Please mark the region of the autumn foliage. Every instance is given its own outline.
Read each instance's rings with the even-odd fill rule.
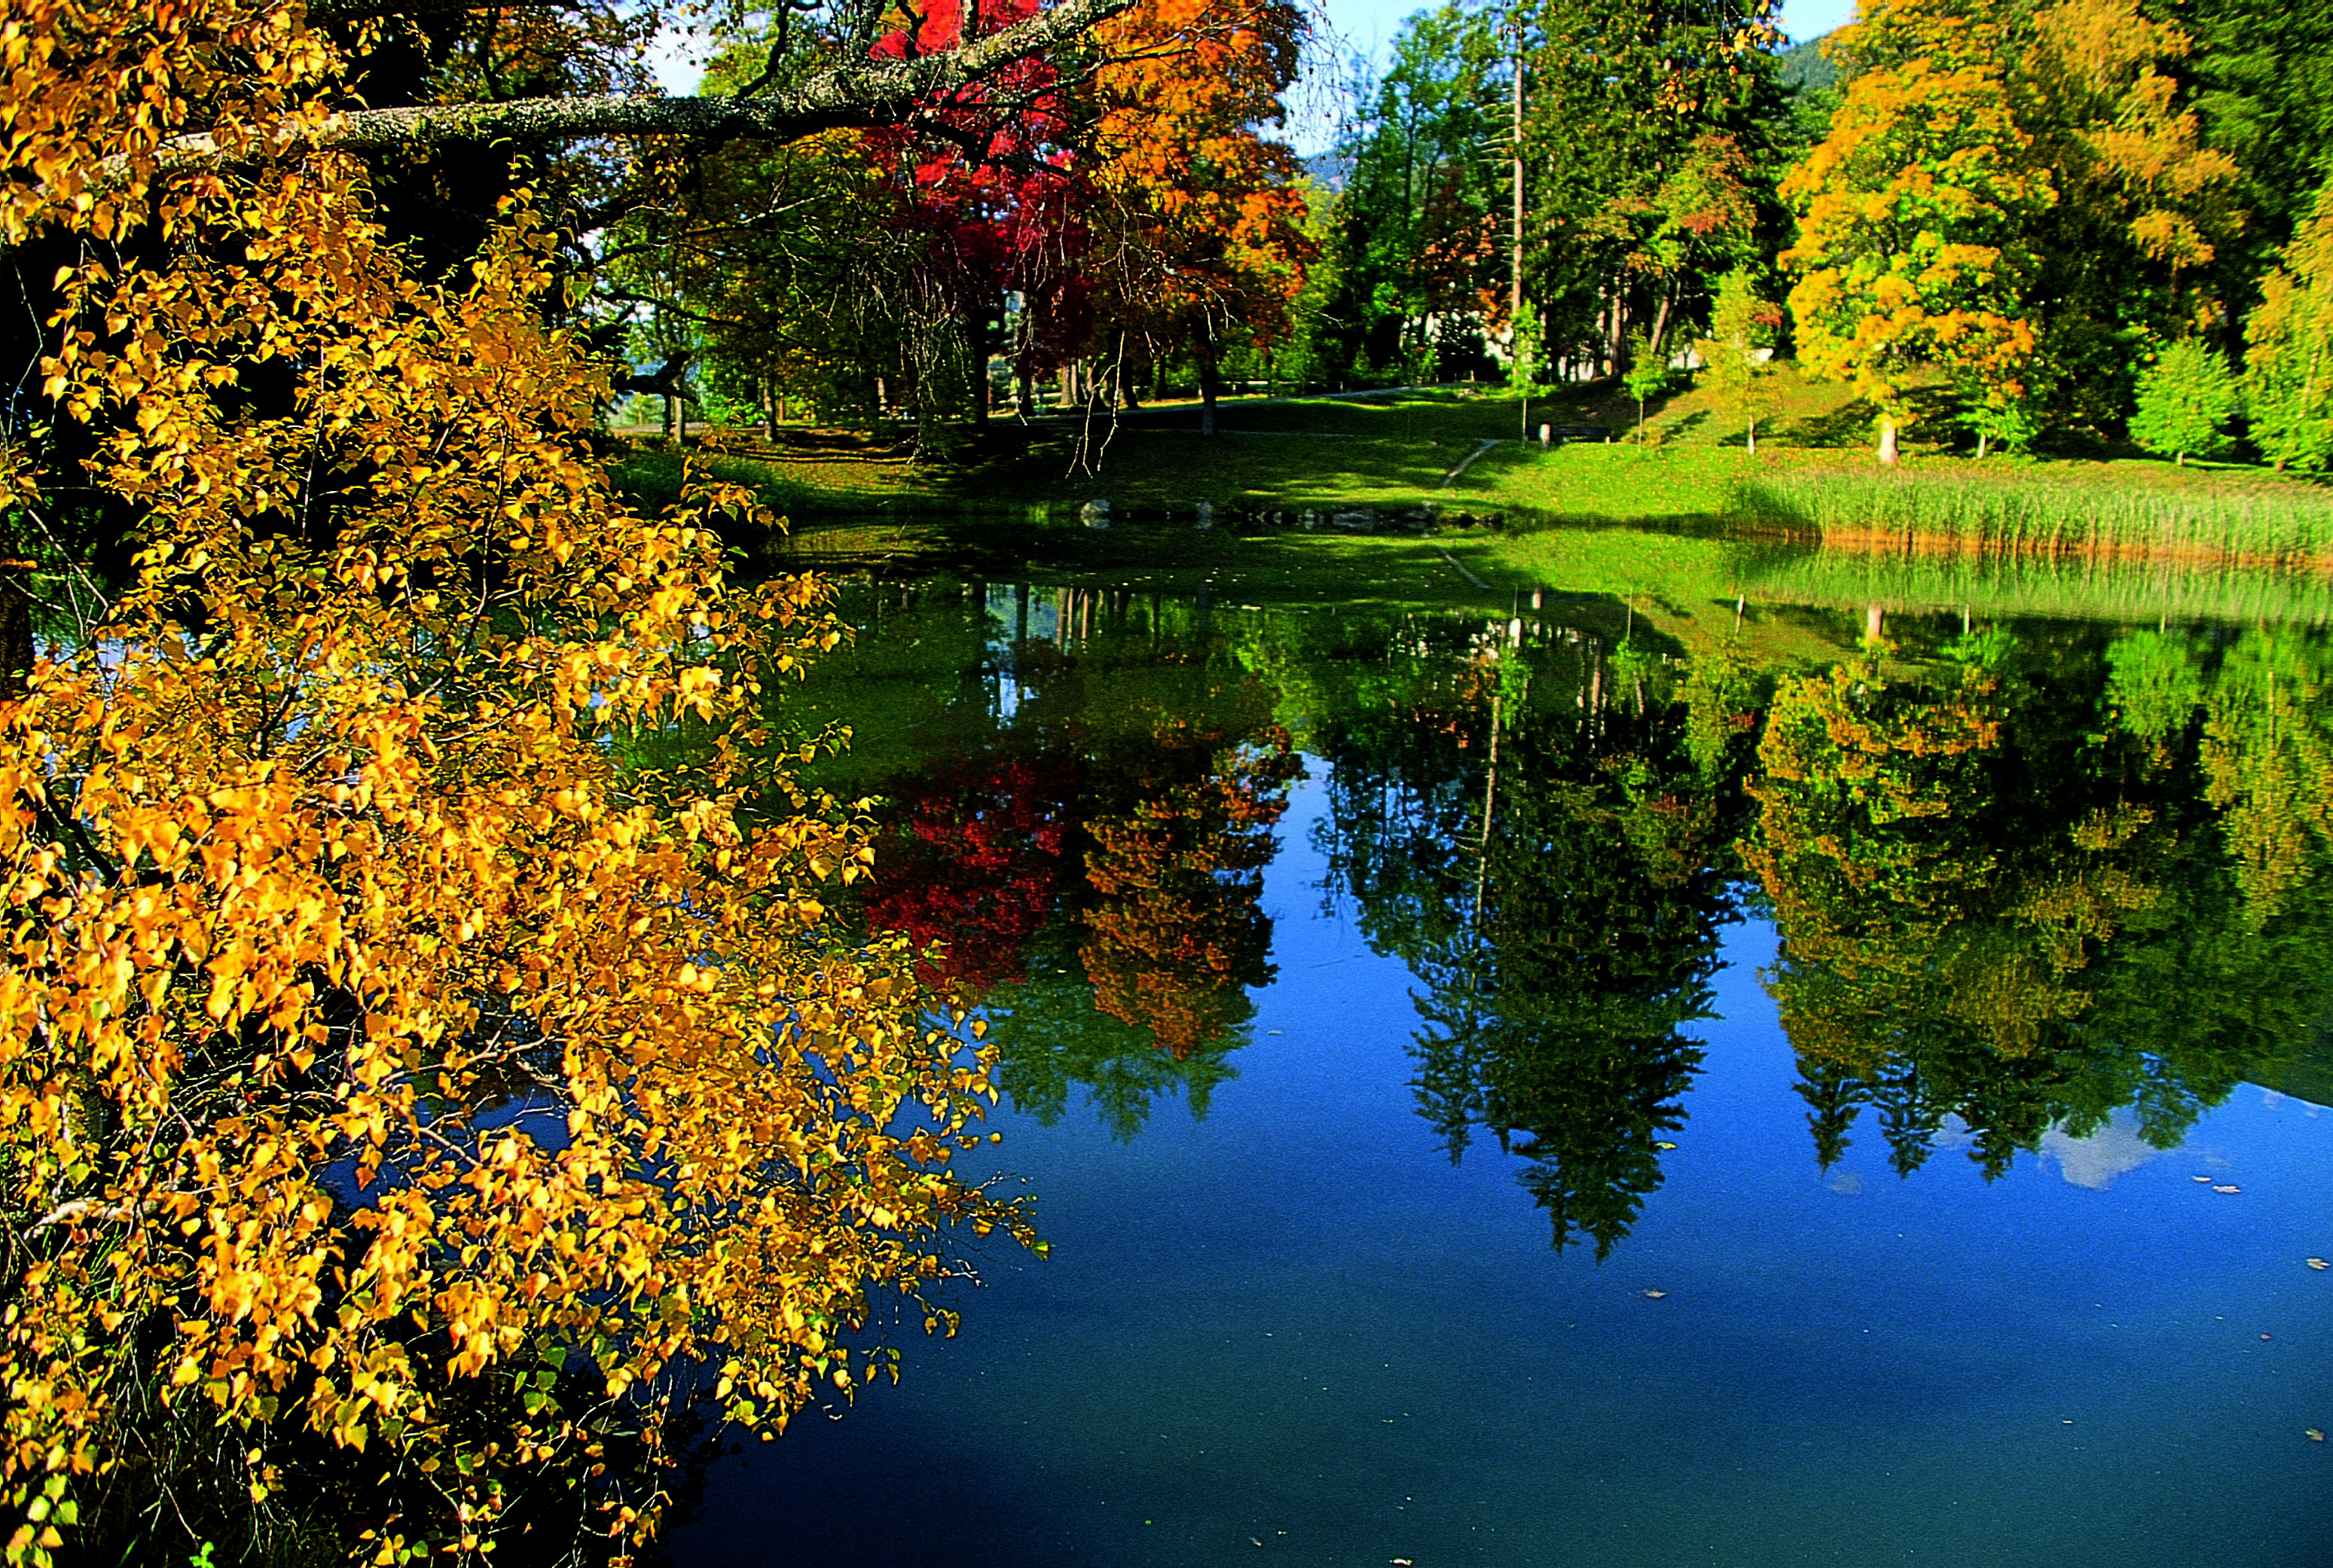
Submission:
[[[1245,988],[1269,981],[1270,923],[1260,910],[1263,868],[1278,846],[1271,830],[1285,809],[1287,783],[1301,769],[1284,733],[1274,727],[1251,745],[1215,752],[1201,778],[1178,779],[1147,770],[1140,798],[1093,818],[1086,873],[1099,903],[1086,916],[1080,955],[1099,1009],[1149,1031],[1159,1048],[1179,1060],[1219,1040],[1253,1014]],[[1172,735],[1160,737],[1165,758],[1175,758]]]
[[[1269,342],[1285,334],[1287,309],[1301,288],[1315,248],[1304,233],[1293,151],[1263,135],[1261,126],[1281,118],[1281,96],[1294,78],[1301,15],[1286,0],[1244,0],[1228,8],[1196,0],[1147,0],[1099,29],[1097,41],[1111,57],[1092,83],[1091,177],[1100,196],[1108,238],[1099,270],[1112,322],[1125,335],[1188,348],[1199,362],[1203,390],[1212,401],[1218,358],[1234,341]]]
[[[44,378],[52,417],[97,432],[104,457],[83,473],[55,470],[36,428],[0,451],[0,499],[23,516],[86,485],[141,519],[138,574],[88,643],[43,659],[0,712],[0,1139],[8,1247],[0,1464],[9,1563],[46,1563],[110,1469],[158,1420],[232,1428],[255,1512],[280,1492],[279,1436],[312,1432],[433,1501],[376,1523],[364,1553],[482,1557],[513,1475],[590,1467],[616,1428],[655,1440],[673,1395],[706,1390],[729,1419],[774,1429],[821,1391],[855,1391],[891,1362],[857,1332],[887,1294],[910,1302],[952,1270],[938,1233],[954,1222],[1028,1235],[1024,1217],[950,1168],[987,1095],[984,1056],[938,1028],[904,941],[847,938],[824,906],[870,859],[863,826],[815,807],[772,815],[750,802],[793,799],[761,727],[774,690],[836,636],[815,581],[730,585],[707,524],[736,498],[705,493],[662,520],[627,512],[581,443],[607,379],[562,328],[551,234],[522,197],[458,274],[425,277],[372,219],[359,165],[297,148],[340,62],[282,8],[167,0],[149,5],[49,5],[0,27],[11,113],[0,231],[66,255]],[[652,1519],[655,1472],[582,1483],[578,1518],[620,1539]],[[452,1415],[472,1385],[511,1392],[513,1422],[483,1448]],[[238,156],[192,158],[172,139],[199,132]]]
[[[1939,365],[1975,384],[1985,397],[2011,401],[2023,395],[2022,373],[2036,347],[2036,330],[2022,311],[2023,289],[2038,264],[2028,237],[2032,217],[2058,198],[2049,175],[2026,156],[2031,139],[2011,118],[1997,25],[1911,3],[1869,8],[1846,46],[1870,50],[1879,60],[1852,81],[1827,139],[1782,181],[1781,192],[1800,215],[1800,240],[1781,259],[1802,274],[1789,301],[1800,331],[1800,359],[1817,374],[1848,381],[1879,410],[1882,460],[1894,460],[1896,431],[1911,416],[1904,395],[1915,370]]]

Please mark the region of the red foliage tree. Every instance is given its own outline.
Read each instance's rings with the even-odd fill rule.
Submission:
[[[1059,764],[986,755],[965,759],[929,774],[905,797],[904,829],[879,856],[866,908],[870,925],[905,933],[925,951],[940,951],[917,967],[926,984],[956,986],[975,996],[1022,977],[1025,948],[1052,916],[1061,888],[1074,782]]]
[[[1000,345],[1008,294],[1022,298],[1020,330],[1011,350],[1022,381],[1066,363],[1090,330],[1090,289],[1084,264],[1092,240],[1084,216],[1094,198],[1090,184],[1071,164],[1070,120],[1055,65],[1032,56],[950,94],[911,127],[885,128],[864,133],[869,151],[897,183],[902,202],[897,222],[924,239],[923,258],[913,280],[920,311],[960,323],[966,335],[975,419],[987,416],[986,364]],[[874,49],[878,59],[907,59],[951,50],[1023,21],[1037,11],[1032,0],[933,0],[912,26],[888,34]]]

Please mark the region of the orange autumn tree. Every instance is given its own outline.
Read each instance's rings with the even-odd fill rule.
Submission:
[[[2034,133],[2033,156],[2048,168],[2060,198],[2033,231],[2042,266],[2031,281],[2029,313],[2037,321],[2039,376],[2052,420],[2107,430],[2128,411],[2134,371],[2147,357],[2145,347],[2220,333],[2228,320],[2227,269],[2219,260],[2247,222],[2237,206],[2242,173],[2224,148],[2207,145],[2194,94],[2181,92],[2194,43],[2184,29],[2148,14],[2133,0],[2061,0],[2031,14],[2031,41],[2014,62],[2012,91],[2019,121]]]
[[[1924,372],[1938,371],[1973,388],[1981,402],[2006,410],[2022,401],[2037,335],[2025,303],[2025,287],[2040,264],[2029,238],[2034,218],[2058,199],[2049,174],[2028,157],[2032,139],[2011,115],[2002,22],[1980,9],[1967,14],[1928,0],[1877,0],[1832,46],[1861,62],[1827,136],[1783,181],[1780,191],[1800,217],[1798,242],[1781,259],[1800,275],[1789,298],[1802,362],[1819,376],[1848,382],[1877,407],[1879,461],[1896,461],[1899,432],[1913,414],[1906,395]]]
[[[2163,267],[2171,277],[2199,274],[2243,221],[2233,204],[2241,172],[2230,153],[2204,143],[2202,119],[2191,101],[2180,101],[2177,71],[2193,52],[2193,39],[2181,27],[2147,16],[2134,0],[2063,0],[2034,14],[2035,46],[2023,63],[2029,117],[2051,135],[2051,164],[2060,169],[2065,196],[2115,227],[2146,263]]]
[[[208,1460],[254,1522],[315,1481],[284,1455],[336,1451],[382,1498],[350,1548],[372,1562],[485,1561],[519,1483],[554,1471],[576,1479],[575,1525],[622,1542],[653,1525],[660,1423],[698,1392],[727,1420],[773,1431],[813,1398],[865,1386],[898,1355],[863,1335],[888,1298],[928,1328],[951,1320],[924,1295],[959,1270],[942,1233],[958,1224],[1029,1238],[1025,1213],[955,1172],[989,1091],[989,1056],[938,1028],[904,941],[854,937],[826,909],[872,855],[864,824],[810,803],[767,759],[763,700],[837,636],[816,581],[733,586],[708,522],[740,496],[700,493],[662,519],[628,511],[585,441],[609,375],[564,328],[555,234],[523,195],[454,275],[426,274],[374,219],[362,165],[330,148],[343,61],[289,8],[244,0],[44,0],[0,22],[7,126],[0,235],[19,253],[61,257],[43,390],[52,420],[97,433],[100,460],[52,472],[35,424],[0,441],[0,508],[34,521],[96,493],[139,518],[138,569],[84,645],[52,649],[0,701],[0,1231],[6,1238],[0,1469],[7,1563],[48,1563],[130,1458],[153,1471],[161,1432],[217,1433]],[[649,1463],[610,1472],[608,1434],[630,1432]]]
[[[1303,17],[1289,0],[1146,0],[1095,31],[1109,60],[1093,77],[1090,175],[1099,195],[1101,352],[1122,357],[1132,346],[1187,351],[1198,365],[1205,432],[1214,434],[1222,355],[1237,341],[1266,344],[1286,334],[1288,309],[1301,290],[1316,248],[1305,232],[1306,213],[1293,150],[1263,133],[1283,118],[1282,94],[1294,79]]]
[[[1806,363],[1821,373],[1852,382],[1879,406],[1883,455],[1909,409],[1902,395],[1908,379],[1940,377],[1956,388],[1982,453],[1992,438],[2021,445],[2050,420],[2109,430],[2127,410],[2131,371],[2148,339],[2175,342],[2224,321],[2226,304],[2214,294],[2214,262],[2245,221],[2234,205],[2241,173],[2226,151],[2205,144],[2203,120],[2179,84],[2193,42],[2181,27],[2149,17],[2131,0],[2062,0],[2048,6],[1879,0],[1833,46],[1858,67],[1828,136],[1781,187],[1802,218],[1798,246],[1784,258],[1803,274],[1793,297]]]
[[[1079,954],[1099,1010],[1148,1030],[1160,1049],[1180,1061],[1222,1042],[1254,1011],[1244,988],[1269,982],[1271,921],[1262,911],[1263,871],[1278,847],[1271,831],[1285,810],[1288,781],[1301,770],[1285,731],[1267,723],[1249,741],[1196,752],[1205,764],[1198,778],[1175,764],[1206,747],[1207,736],[1166,729],[1157,735],[1157,765],[1138,774],[1138,797],[1119,810],[1098,814],[1088,822],[1087,880],[1100,899],[1087,915]]]

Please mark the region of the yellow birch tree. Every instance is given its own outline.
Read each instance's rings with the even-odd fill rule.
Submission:
[[[725,1419],[773,1432],[813,1398],[851,1395],[898,1363],[874,1333],[887,1299],[926,1329],[953,1326],[930,1288],[960,1273],[951,1228],[1031,1238],[1025,1211],[956,1170],[990,1091],[987,1050],[961,1037],[900,941],[850,937],[825,906],[871,859],[865,825],[789,784],[763,718],[767,696],[838,636],[817,581],[731,584],[709,521],[742,498],[705,492],[662,519],[627,512],[585,441],[610,373],[563,328],[555,234],[522,193],[487,244],[452,276],[426,274],[375,221],[338,99],[345,63],[293,8],[258,0],[14,0],[0,25],[0,242],[60,262],[42,387],[51,425],[95,432],[101,459],[65,472],[34,424],[0,440],[0,509],[33,520],[94,492],[139,518],[138,572],[92,639],[43,655],[0,699],[0,1199],[5,1215],[0,1481],[7,1564],[48,1563],[109,1472],[153,1420],[231,1431],[233,1480],[259,1512],[288,1487],[281,1452],[304,1434],[423,1502],[348,1544],[370,1562],[485,1560],[514,1474],[572,1471],[589,1526],[621,1544],[653,1526],[658,1438],[674,1402],[702,1393]],[[488,1439],[456,1416],[467,1389],[499,1389],[511,1415]],[[636,1432],[650,1463],[631,1477],[606,1472],[610,1428]]]

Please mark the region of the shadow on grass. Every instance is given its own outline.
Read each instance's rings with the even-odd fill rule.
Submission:
[[[1847,448],[1873,443],[1877,410],[1867,399],[1857,398],[1826,413],[1806,416],[1791,425],[1783,434],[1796,445],[1811,447]]]

